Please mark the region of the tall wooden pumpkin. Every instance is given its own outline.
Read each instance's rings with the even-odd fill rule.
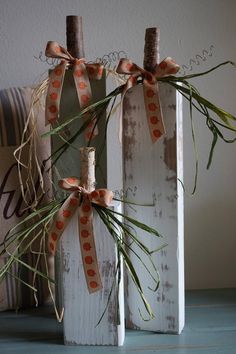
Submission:
[[[125,212],[128,216],[136,218],[160,231],[164,238],[160,239],[149,238],[146,233],[137,231],[140,238],[152,251],[167,243],[166,247],[153,255],[153,260],[160,272],[160,285],[157,293],[149,289],[152,285],[152,280],[134,256],[130,254],[138,273],[149,302],[155,314],[155,318],[144,322],[136,308],[140,308],[141,312],[145,312],[142,304],[130,279],[128,277],[127,294],[127,327],[161,332],[180,333],[184,325],[184,265],[183,242],[183,191],[180,183],[183,179],[183,158],[182,103],[181,97],[173,88],[166,83],[162,83],[158,86],[166,133],[153,144],[147,122],[143,90],[142,85],[137,85],[130,89],[125,96],[123,108],[123,123],[124,188],[128,193],[128,199],[145,204],[154,203],[154,207],[136,206],[134,208],[126,207]],[[146,29],[144,67],[147,71],[154,72],[158,60],[159,29],[155,28]]]
[[[65,344],[72,345],[78,344],[83,345],[122,345],[124,338],[124,317],[123,294],[123,281],[112,294],[107,310],[100,324],[96,326],[107,304],[111,287],[114,280],[117,261],[117,254],[115,245],[99,217],[94,212],[93,224],[98,261],[103,286],[101,290],[93,294],[89,294],[86,284],[84,273],[79,241],[78,212],[76,212],[63,233],[59,246],[60,250],[56,257],[56,282],[62,285],[58,287],[58,295],[60,307],[64,309],[64,338]],[[86,161],[92,153],[95,166],[95,149],[91,148],[83,149],[87,143],[81,134],[60,158],[57,162],[54,171],[54,180],[56,184],[58,179],[73,176],[81,177],[86,186],[90,188],[85,177],[80,175],[85,165],[81,161]],[[60,123],[68,117],[78,115],[80,107],[71,70],[68,69],[65,76],[60,108]],[[67,16],[67,49],[74,58],[84,58],[82,26],[82,18],[75,16]],[[96,174],[96,187],[106,187],[107,177],[106,145],[99,160],[99,167]],[[99,101],[106,96],[105,72],[100,81],[90,80],[93,102]],[[92,140],[92,145],[100,151],[103,143],[106,116],[104,112],[98,123],[98,136]],[[64,131],[68,139],[81,127],[81,119],[75,121],[70,127],[69,131]],[[52,150],[56,151],[63,142],[59,137],[52,137]],[[93,188],[95,187],[94,170],[93,173]],[[82,148],[81,157],[78,151]]]

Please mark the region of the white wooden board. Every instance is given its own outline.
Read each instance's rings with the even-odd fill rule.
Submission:
[[[96,218],[94,228],[98,244],[98,258],[100,262],[101,271],[103,275],[103,290],[96,294],[89,295],[84,281],[83,274],[82,262],[80,258],[80,252],[77,219],[75,215],[70,224],[64,233],[59,247],[61,247],[61,253],[56,256],[56,266],[55,270],[58,283],[57,292],[57,301],[59,308],[64,307],[65,311],[64,324],[64,336],[66,344],[111,345],[122,345],[124,338],[124,321],[123,304],[124,298],[121,284],[120,288],[119,305],[115,294],[111,298],[109,308],[101,324],[95,328],[96,325],[105,307],[113,278],[112,276],[117,261],[116,256],[116,249],[113,241],[112,241],[98,218]],[[86,145],[82,135],[72,145],[77,149],[69,148],[67,151],[57,163],[54,173],[54,178],[55,184],[59,178],[71,176],[80,176],[79,148]],[[76,94],[72,75],[69,70],[66,73],[62,96],[60,113],[62,122],[64,118],[79,112],[79,103]],[[106,145],[99,161],[99,167],[96,172],[96,179],[97,183],[96,188],[101,187],[106,187],[107,181]],[[105,75],[102,80],[91,82],[94,103],[106,96]],[[100,153],[101,143],[104,138],[104,132],[105,114],[99,123],[99,137],[95,138],[92,144]],[[58,138],[54,138],[52,142],[54,151],[62,143]],[[70,134],[74,134],[79,125],[79,121],[76,121],[70,129]],[[117,316],[118,306],[120,313],[121,325],[117,325]]]
[[[165,238],[157,239],[143,232],[138,231],[141,240],[151,249],[155,249],[163,244],[169,243],[164,249],[154,255],[153,259],[160,271],[160,285],[157,292],[152,292],[147,288],[154,285],[147,273],[133,255],[130,254],[140,278],[148,300],[155,314],[155,319],[146,322],[142,319],[137,308],[140,308],[145,318],[145,310],[134,286],[132,280],[128,278],[127,289],[127,311],[126,318],[128,327],[133,328],[163,332],[180,333],[184,325],[184,265],[183,242],[183,189],[177,179],[183,180],[182,131],[182,98],[169,84],[160,84],[160,92],[162,109],[167,133],[154,144],[151,141],[146,116],[143,95],[143,89],[141,85],[136,86],[129,90],[125,97],[123,110],[124,124],[123,142],[124,156],[124,190],[128,192],[128,199],[145,204],[155,202],[155,207],[144,207],[138,206],[134,208],[126,206],[125,213],[157,229]]]
[[[78,231],[78,215],[74,215],[63,237],[62,248],[62,274],[63,292],[65,312],[64,315],[64,340],[66,344],[97,345],[122,345],[124,340],[124,316],[123,277],[119,286],[119,295],[117,284],[112,293],[108,307],[102,320],[98,326],[96,326],[103,312],[107,305],[109,293],[113,283],[116,269],[117,259],[116,250],[114,246],[114,242],[98,215],[94,212],[94,225],[95,239],[99,266],[103,287],[100,291],[89,295],[84,274],[79,242]]]

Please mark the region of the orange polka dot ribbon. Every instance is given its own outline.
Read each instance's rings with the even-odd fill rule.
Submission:
[[[55,67],[49,74],[49,85],[46,100],[46,124],[50,123],[52,125],[57,122],[59,117],[60,103],[65,73],[67,66],[73,66],[73,76],[81,110],[92,104],[92,93],[89,79],[100,80],[103,74],[103,66],[97,63],[91,64],[86,63],[84,58],[80,59],[72,57],[66,49],[60,46],[57,42],[49,41],[46,48],[45,55],[48,57],[61,59],[60,64]],[[96,119],[93,119],[87,127],[85,131],[85,137],[87,141],[90,140],[98,134],[98,131],[96,123]]]
[[[160,100],[158,84],[157,83],[157,79],[166,76],[175,74],[179,71],[180,67],[171,57],[167,57],[159,64],[157,64],[154,73],[152,73],[140,67],[135,64],[130,60],[125,58],[121,59],[118,65],[117,69],[117,73],[130,75],[127,81],[123,91],[122,98],[123,98],[128,89],[136,85],[138,78],[142,77],[143,81],[143,90],[145,106],[148,124],[152,141],[155,142],[165,133],[165,129],[162,112]]]
[[[85,276],[89,293],[94,293],[102,288],[102,284],[98,264],[95,242],[93,228],[93,216],[92,203],[94,203],[107,208],[110,205],[113,198],[113,192],[106,189],[100,189],[94,190],[90,193],[80,185],[80,181],[75,177],[69,177],[59,181],[59,186],[63,189],[72,193],[69,196],[56,214],[52,225],[49,232],[48,243],[48,247],[51,254],[55,255],[58,240],[67,226],[71,218],[78,208],[78,212],[79,238],[84,271]]]

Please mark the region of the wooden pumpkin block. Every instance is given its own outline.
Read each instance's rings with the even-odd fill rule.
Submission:
[[[143,232],[137,231],[140,238],[152,251],[165,243],[169,245],[153,255],[153,260],[160,272],[160,286],[156,293],[147,288],[153,285],[151,278],[132,254],[130,256],[138,273],[148,300],[155,314],[155,318],[147,322],[142,319],[137,308],[139,308],[145,317],[145,311],[132,281],[128,279],[127,292],[127,327],[162,332],[180,333],[184,325],[184,266],[183,243],[183,189],[178,180],[183,181],[183,151],[182,142],[183,138],[182,125],[182,98],[169,84],[159,84],[161,105],[166,129],[166,135],[161,137],[155,144],[152,143],[147,122],[144,102],[142,85],[136,86],[129,90],[125,96],[123,112],[124,120],[124,133],[123,137],[124,151],[124,188],[128,193],[128,199],[145,204],[154,203],[154,207],[135,206],[135,208],[125,206],[125,213],[129,216],[144,222],[158,230],[165,237],[161,239],[156,239]]]
[[[61,196],[64,194],[57,186],[59,179],[71,176],[75,176],[80,177],[80,171],[81,165],[78,157],[80,148],[86,145],[85,139],[82,133],[65,152],[60,157],[56,162],[53,168],[53,180],[55,188],[55,196]],[[74,117],[80,113],[80,107],[73,77],[72,70],[68,69],[65,74],[60,106],[60,124],[70,117]],[[61,281],[60,264],[61,262],[60,253],[57,253],[55,259],[55,276],[57,285],[55,290],[56,292],[56,298],[58,309],[63,309],[63,290],[61,287]],[[98,81],[91,80],[90,82],[92,90],[93,102],[99,101],[106,96],[106,88],[105,73],[102,79]],[[106,171],[106,145],[100,157],[100,167],[96,175],[97,187],[106,187],[106,182],[107,178]],[[66,128],[63,133],[67,140],[69,140],[81,126],[84,118],[79,118],[70,125],[70,129]],[[64,141],[56,135],[53,135],[51,140],[52,152],[54,152],[64,144]],[[100,132],[104,132],[104,126],[106,117],[106,113],[104,112],[101,117],[98,128]],[[99,151],[102,143],[102,135],[98,135],[93,141],[93,146],[97,147]]]
[[[99,216],[94,212],[93,226],[94,230],[98,261],[103,288],[95,293],[89,294],[84,273],[80,249],[78,233],[78,214],[74,215],[63,236],[63,242],[61,242],[62,266],[61,270],[62,274],[62,280],[64,304],[64,343],[70,345],[76,344],[83,345],[122,345],[124,340],[124,308],[123,285],[123,276],[119,285],[116,276],[117,254],[113,239],[107,230]],[[98,322],[106,308],[106,311],[100,323]],[[115,210],[119,210],[119,206],[114,206]],[[109,296],[112,286],[115,287]]]

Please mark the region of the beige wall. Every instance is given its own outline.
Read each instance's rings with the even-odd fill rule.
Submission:
[[[28,85],[36,82],[42,72],[47,71],[48,66],[35,59],[45,47],[47,40],[56,40],[65,45],[65,16],[71,14],[81,14],[84,18],[84,32],[86,55],[89,61],[115,50],[125,50],[130,58],[142,65],[144,31],[146,27],[159,25],[161,29],[161,58],[168,56],[174,57],[180,65],[188,64],[191,58],[211,48],[212,56],[207,56],[207,60],[193,66],[193,71],[187,69],[187,73],[202,71],[227,59],[236,60],[236,24],[235,20],[236,4],[235,0],[86,0],[0,0],[0,88]],[[198,188],[195,197],[185,196],[185,243],[186,265],[186,287],[191,288],[228,287],[236,286],[236,216],[235,182],[236,168],[236,145],[225,145],[220,143],[216,149],[213,165],[210,171],[206,171],[207,156],[210,146],[211,137],[206,129],[204,121],[199,114],[194,113],[200,163]],[[224,68],[218,72],[195,82],[203,94],[236,115],[236,70]],[[188,105],[184,105],[184,162],[186,188],[190,189],[193,182],[194,161],[189,120]]]

